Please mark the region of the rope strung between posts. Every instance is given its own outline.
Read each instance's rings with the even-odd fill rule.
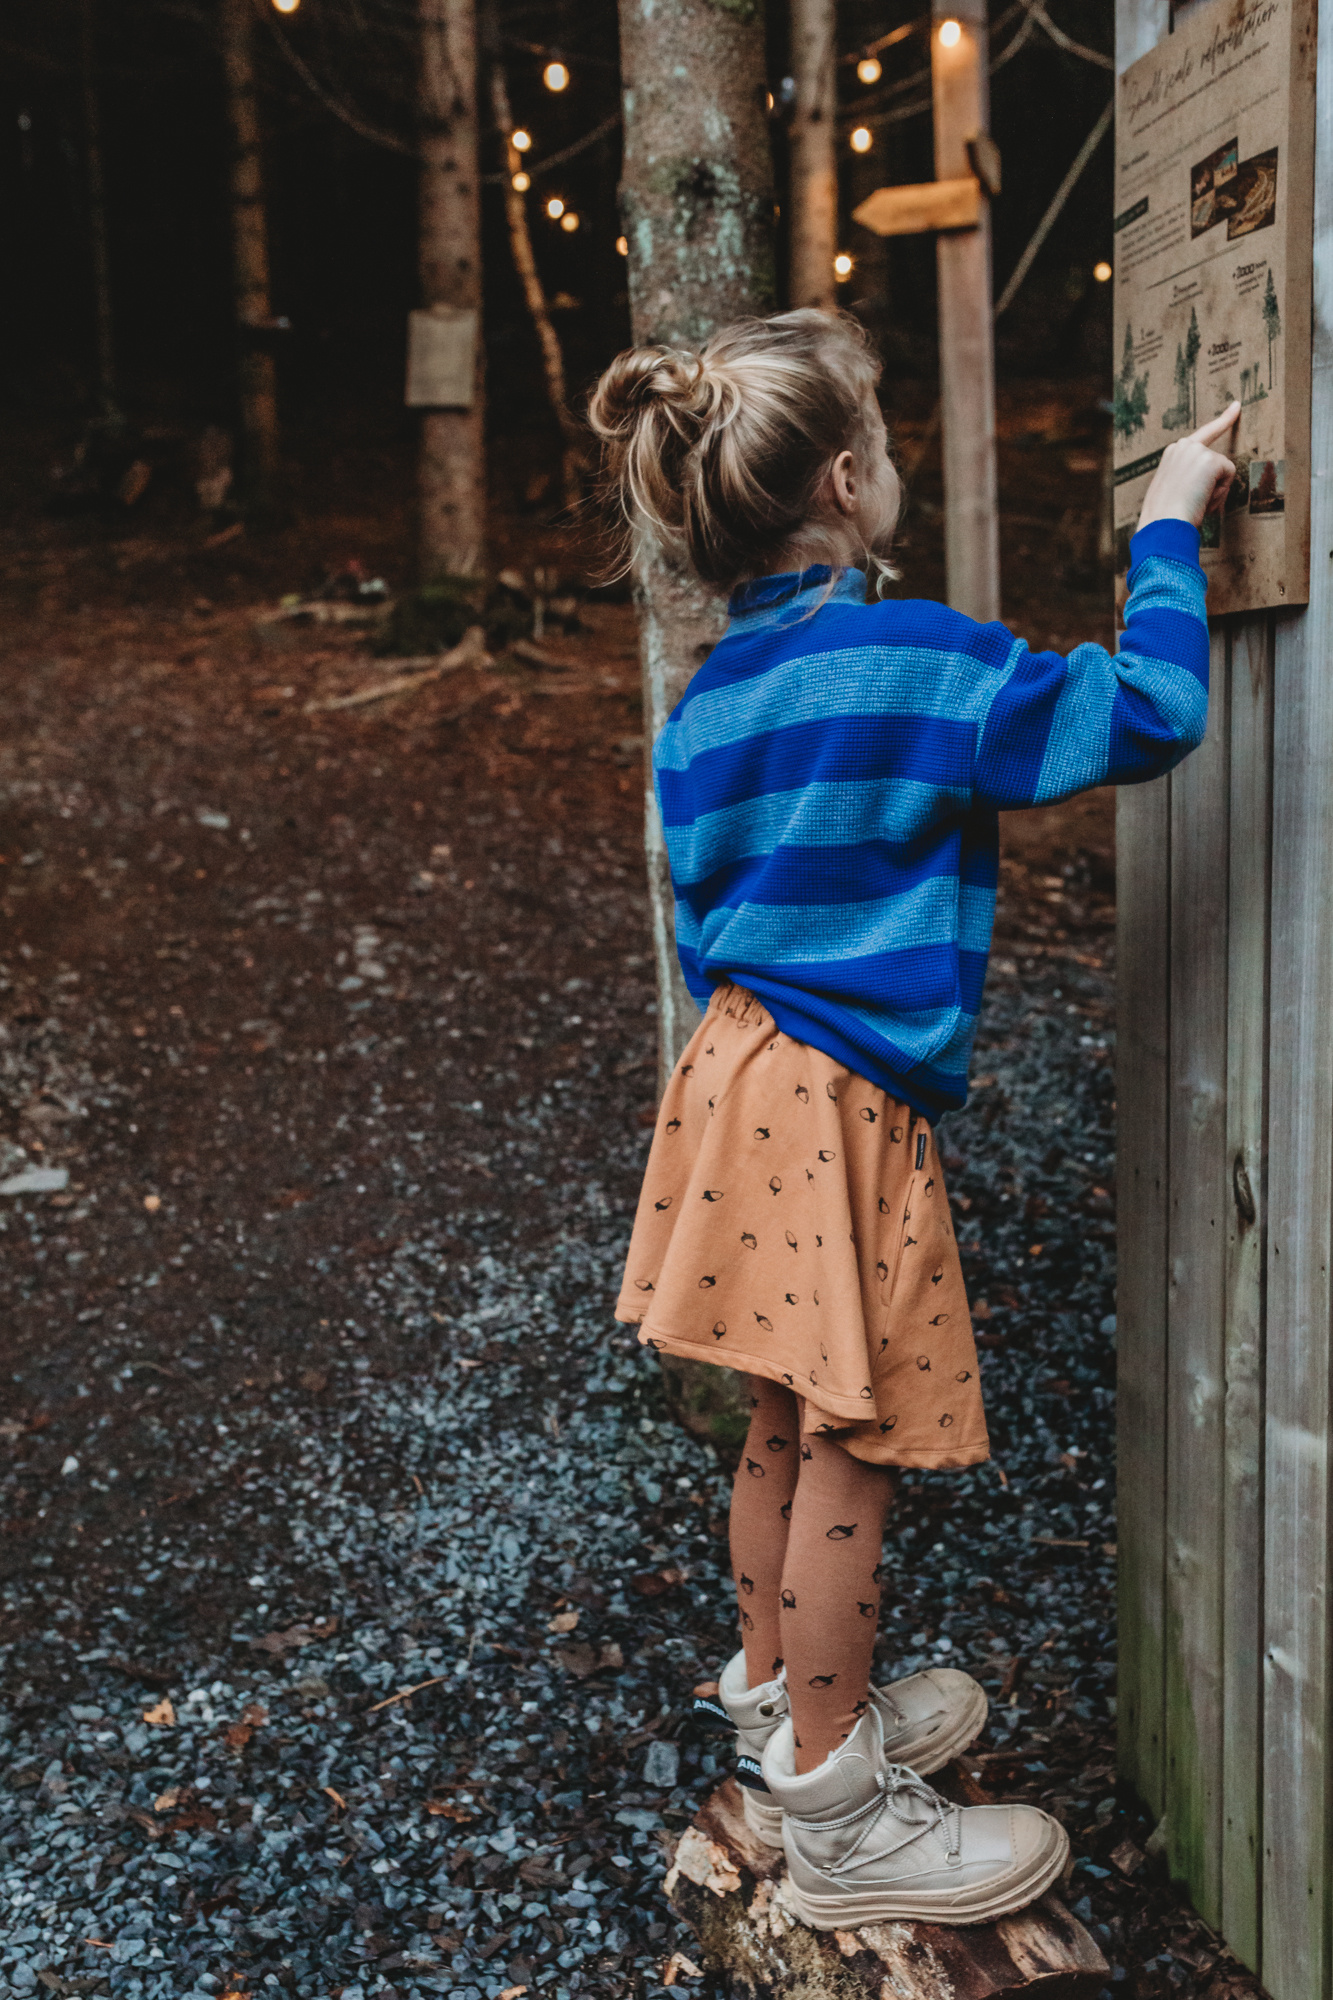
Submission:
[[[1112,72],[1115,68],[1114,58],[1075,41],[1052,21],[1041,0],[1023,0],[1030,18],[1035,19],[1054,43],[1063,50],[1083,60]]]
[[[1114,96],[1107,104],[1081,147],[1022,254],[993,309],[993,318],[998,318],[1008,307],[1024,281],[1031,266],[1084,170],[1111,126],[1114,114],[1115,103]]]
[[[1044,242],[1091,158],[1111,125],[1114,113],[1114,101],[1112,97],[1088,135],[1033,233],[992,312],[993,322],[1006,310],[1019,290]],[[910,458],[904,457],[900,469],[904,482],[909,485],[921,466],[939,431],[942,413],[941,402],[937,399],[925,428]]]

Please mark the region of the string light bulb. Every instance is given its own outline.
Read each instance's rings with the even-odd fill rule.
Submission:
[[[836,278],[841,282],[849,278],[854,268],[854,261],[850,254],[840,253],[834,258],[834,270]]]
[[[939,36],[941,45],[946,48],[953,48],[961,41],[962,31],[960,23],[953,19],[947,19],[940,25]]]
[[[1112,265],[1104,259],[1098,261],[1093,268],[1093,277],[1099,283],[1107,283],[1113,275]]]
[[[526,129],[518,128],[511,133],[511,143],[517,152],[524,153],[532,147],[532,136]]]
[[[617,237],[616,242],[616,250],[619,255],[627,258],[629,249],[627,237],[623,235]]]
[[[546,214],[553,220],[559,220],[565,212],[565,205],[562,199],[558,197],[551,197],[546,204]]]
[[[882,75],[882,64],[874,54],[868,54],[859,60],[856,66],[856,76],[863,85],[870,86],[878,82]]]
[[[559,93],[565,90],[570,80],[570,72],[562,61],[554,60],[547,64],[543,72],[543,81],[547,89],[554,93]]]
[[[850,136],[850,144],[853,151],[862,154],[870,150],[873,143],[873,137],[871,131],[866,127],[862,126],[853,130]]]
[[[275,10],[284,15],[289,15],[296,12],[301,0],[272,0]]]
[[[511,183],[514,189],[521,193],[525,193],[531,188],[531,177],[526,171],[518,171],[511,176]]]
[[[566,210],[559,220],[562,231],[573,234],[580,227],[580,218],[577,213],[571,210]]]

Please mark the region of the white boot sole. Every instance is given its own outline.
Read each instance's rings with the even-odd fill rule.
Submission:
[[[747,1828],[762,1843],[779,1851],[783,1849],[782,1820],[782,1809],[763,1794],[759,1794],[746,1787],[742,1787],[743,1814]]]
[[[840,1889],[826,1895],[805,1892],[788,1874],[787,1896],[802,1922],[819,1931],[854,1930],[864,1924],[885,1921],[921,1921],[961,1927],[988,1923],[1027,1907],[1056,1883],[1068,1862],[1069,1838],[1058,1822],[1052,1821],[1049,1845],[1018,1875],[1012,1874],[954,1890],[920,1891],[907,1882],[900,1888]]]
[[[906,1737],[901,1744],[896,1738],[890,1743],[886,1737],[885,1753],[889,1761],[904,1764],[923,1776],[933,1774],[962,1752],[982,1733],[988,1720],[989,1702],[984,1690],[978,1686],[967,1707],[938,1733],[915,1745]]]

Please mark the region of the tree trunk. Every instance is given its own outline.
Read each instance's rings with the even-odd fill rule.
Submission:
[[[625,123],[621,198],[627,233],[632,334],[636,343],[697,347],[718,327],[746,314],[769,313],[774,305],[771,166],[764,103],[765,52],[762,9],[743,0],[726,8],[709,0],[619,0]],[[723,629],[726,608],[712,593],[658,554],[639,563],[635,578],[644,684],[645,738],[649,750],[672,707]],[[699,1017],[680,975],[674,944],[674,906],[649,773],[647,843],[659,996],[660,1080],[663,1084]]]
[[[476,367],[471,406],[427,409],[423,417],[419,461],[420,569],[424,582],[445,574],[472,575],[483,569],[485,556],[484,415],[481,328],[482,286],[477,101],[476,0],[419,0],[421,157],[419,265],[423,306],[471,314]]]
[[[253,51],[254,14],[252,0],[221,0],[220,24],[229,117],[232,132],[231,199],[235,308],[240,347],[238,381],[242,440],[243,493],[249,503],[263,510],[273,503],[277,472],[278,438],[274,358],[262,342],[272,322],[267,227]]]
[[[792,307],[833,308],[836,294],[834,263],[837,247],[836,86],[836,0],[791,0],[792,61],[795,97],[789,135],[790,153],[789,221],[790,261],[789,288]]]
[[[505,150],[504,201],[513,257],[540,346],[548,395],[562,438],[562,496],[565,508],[575,509],[582,499],[581,470],[584,457],[582,433],[568,406],[562,351],[535,261],[524,196],[511,182],[522,161],[511,142],[513,126],[504,68],[496,56],[491,65],[491,87],[494,116]]]
[[[764,101],[765,56],[763,12],[758,0],[619,0],[624,121],[622,204],[627,238],[633,340],[697,348],[716,328],[736,318],[773,310],[772,175]],[[645,742],[649,750],[668,714],[724,627],[725,605],[690,576],[656,553],[643,556],[635,573],[644,691]],[[679,972],[674,940],[674,900],[648,770],[646,842],[659,1002],[659,1079],[663,1084],[700,1016]],[[678,1414],[688,1409],[692,1427],[727,1445],[734,1437],[740,1406],[739,1379],[723,1369],[679,1361],[669,1393]]]
[[[82,0],[80,15],[80,79],[83,102],[87,197],[95,334],[95,362],[99,415],[103,423],[114,428],[123,422],[117,390],[109,267],[109,255],[99,101],[97,83],[95,0]]]

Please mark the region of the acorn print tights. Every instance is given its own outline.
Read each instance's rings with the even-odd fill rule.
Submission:
[[[730,1544],[749,1686],[758,1688],[786,1664],[798,1773],[814,1769],[854,1728],[867,1703],[879,1611],[882,1540],[895,1480],[892,1469],[853,1458],[833,1437],[801,1432],[801,1403],[792,1391],[763,1377],[748,1376],[751,1422],[734,1485],[730,1519]]]

